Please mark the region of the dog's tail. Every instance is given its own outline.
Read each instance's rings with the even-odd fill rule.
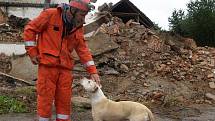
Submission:
[[[149,118],[149,121],[155,121],[155,120],[154,116],[151,111],[147,108],[146,110],[147,110]]]

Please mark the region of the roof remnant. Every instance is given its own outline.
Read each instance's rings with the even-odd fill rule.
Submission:
[[[113,16],[116,16],[122,19],[124,23],[125,23],[130,20],[133,19],[137,22],[138,22],[142,25],[143,25],[148,28],[152,28],[154,25],[152,21],[142,12],[131,2],[128,0],[122,0],[120,1],[113,6],[112,6],[110,11]]]
[[[102,25],[102,23],[106,23],[111,20],[111,18],[115,16],[123,20],[124,23],[126,23],[131,20],[133,20],[138,23],[139,23],[145,27],[148,28],[152,28],[154,25],[152,21],[142,12],[132,3],[128,0],[122,0],[120,1],[114,5],[112,3],[106,4],[108,3],[105,3],[102,5],[98,7],[99,12],[97,14],[97,18],[92,22],[91,23],[84,26],[85,30],[85,34],[94,31]]]

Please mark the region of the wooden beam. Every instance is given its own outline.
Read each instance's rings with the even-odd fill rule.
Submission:
[[[117,16],[139,16],[139,14],[137,13],[131,13],[117,12],[111,12],[112,15]]]
[[[27,81],[19,78],[17,78],[8,74],[1,72],[0,71],[0,76],[9,78],[10,79],[16,82],[30,86],[35,85],[35,82],[31,81]]]

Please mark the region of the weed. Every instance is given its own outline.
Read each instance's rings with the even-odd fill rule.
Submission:
[[[0,96],[0,114],[13,113],[20,113],[27,112],[27,108],[25,104],[13,98],[5,96]]]

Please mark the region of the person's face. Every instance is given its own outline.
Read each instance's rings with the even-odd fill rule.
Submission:
[[[85,24],[85,17],[87,13],[88,12],[83,11],[79,11],[81,10],[77,11],[74,17],[75,21],[76,21],[76,25],[79,26]]]
[[[85,17],[88,12],[79,10],[77,11],[73,9],[69,9],[71,10],[67,10],[66,17],[67,15],[67,20],[72,22],[75,27],[77,27],[83,25],[85,22]]]

